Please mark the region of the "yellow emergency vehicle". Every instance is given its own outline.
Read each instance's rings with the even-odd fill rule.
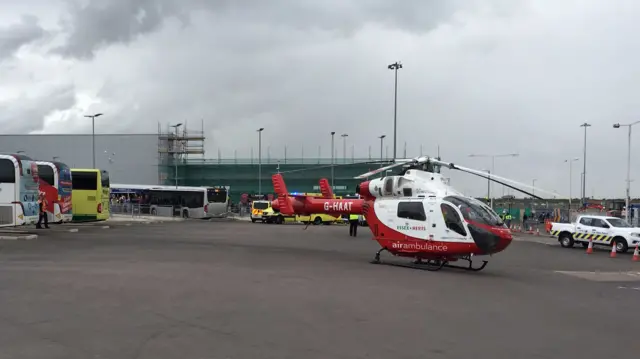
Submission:
[[[257,221],[265,222],[264,216],[274,212],[270,201],[260,200],[253,200],[251,208],[251,216],[250,214],[251,221],[255,223]]]
[[[297,215],[291,216],[281,214],[280,212],[274,211],[269,202],[268,208],[265,208],[261,213],[262,217],[261,220],[265,223],[273,223],[280,224],[292,222],[301,222],[305,224],[311,223],[315,225],[328,224],[339,222],[339,217],[336,217],[322,213],[308,215],[306,216]],[[305,193],[303,195],[318,198],[322,198],[322,194],[318,193]],[[341,199],[341,196],[333,196],[337,199]],[[252,210],[252,215],[253,217],[253,208]],[[252,217],[252,221],[254,221]]]

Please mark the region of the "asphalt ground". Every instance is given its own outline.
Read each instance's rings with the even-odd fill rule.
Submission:
[[[113,225],[107,230],[84,228],[75,234],[58,230],[40,232],[37,241],[0,241],[0,358],[186,358],[324,358],[637,358],[640,353],[639,311],[640,299],[640,262],[632,262],[630,253],[611,259],[606,248],[588,256],[582,248],[562,249],[547,237],[521,236],[504,252],[491,258],[484,272],[471,272],[449,269],[433,272],[368,263],[378,248],[366,228],[361,227],[357,238],[349,237],[347,226],[308,226],[251,224],[246,222],[192,221],[178,223]],[[383,253],[383,260],[407,261]]]

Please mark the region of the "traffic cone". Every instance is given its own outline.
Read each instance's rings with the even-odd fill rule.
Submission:
[[[615,241],[612,241],[612,249],[610,253],[610,258],[616,258],[617,254],[617,246]]]
[[[593,252],[593,243],[592,239],[589,239],[589,242],[586,253],[588,254],[592,254]]]
[[[635,250],[633,254],[632,261],[636,262],[639,261],[640,261],[640,256],[638,243],[635,248]]]

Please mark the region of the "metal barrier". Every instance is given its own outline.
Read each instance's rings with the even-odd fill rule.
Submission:
[[[174,217],[174,206],[153,206],[153,210],[151,205],[143,205],[135,203],[111,203],[110,206],[110,215],[127,215],[132,217],[149,216]]]

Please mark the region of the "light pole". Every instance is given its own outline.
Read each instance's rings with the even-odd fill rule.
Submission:
[[[483,169],[484,172],[485,170],[488,174],[487,185],[487,200],[491,199],[490,198],[490,188],[491,182],[490,177],[491,171],[488,169]]]
[[[394,98],[394,131],[393,154],[393,158],[395,162],[397,148],[396,144],[397,138],[397,98],[398,70],[404,67],[400,62],[396,62],[387,66],[389,70],[394,70],[395,74]]]
[[[532,197],[535,196],[535,183],[537,179],[532,179]]]
[[[93,166],[94,170],[96,167],[95,144],[95,118],[104,115],[101,113],[96,113],[98,114],[90,115],[85,115],[84,117],[93,119],[92,120],[92,144],[93,150],[92,148],[93,158]]]
[[[574,158],[572,159],[563,161],[566,163],[569,163],[569,208],[571,211],[572,201],[572,163],[580,159],[578,158]]]
[[[382,135],[378,137],[380,140],[380,159],[382,162],[383,158],[383,141],[386,136],[387,135]]]
[[[349,135],[345,133],[340,136],[343,138],[343,162],[346,163],[346,139],[348,136]]]
[[[586,203],[586,156],[587,134],[587,128],[591,126],[591,125],[586,122],[582,124],[581,123],[580,127],[584,127],[584,139],[583,160],[583,166],[582,187],[582,205],[583,207]]]
[[[492,159],[492,161],[491,172],[495,174],[495,158],[500,157],[517,157],[520,155],[517,153],[512,153],[510,154],[486,155],[480,154],[470,154],[469,157],[488,157]],[[494,197],[490,196],[490,205],[492,209],[493,207],[493,202],[494,204],[493,198]],[[493,183],[491,183],[490,188],[492,188],[493,187]]]
[[[173,143],[174,149],[173,153],[174,159],[174,168],[175,174],[174,176],[176,189],[178,186],[178,157],[177,152],[175,149],[175,144],[177,143],[178,137],[178,129],[182,124],[183,123],[178,123],[178,124],[170,126],[171,127],[175,128],[175,133],[176,137]],[[94,162],[95,160],[95,153],[94,155]]]
[[[631,146],[631,135],[632,127],[640,122],[640,121],[635,121],[637,122],[626,124],[622,124],[618,123],[613,125],[613,128],[628,127],[628,149],[627,168],[627,172],[626,203],[626,215],[625,217],[627,222],[630,222],[630,181],[631,183],[630,175],[630,168]]]
[[[334,187],[334,159],[335,155],[334,148],[334,137],[336,132],[332,130],[331,135],[331,184],[332,190]]]
[[[258,189],[258,194],[259,198],[262,194],[261,191],[261,184],[262,180],[261,175],[261,134],[264,129],[265,128],[260,128],[257,130],[259,137],[259,148],[258,152],[259,157],[258,172],[258,180],[259,184]]]

